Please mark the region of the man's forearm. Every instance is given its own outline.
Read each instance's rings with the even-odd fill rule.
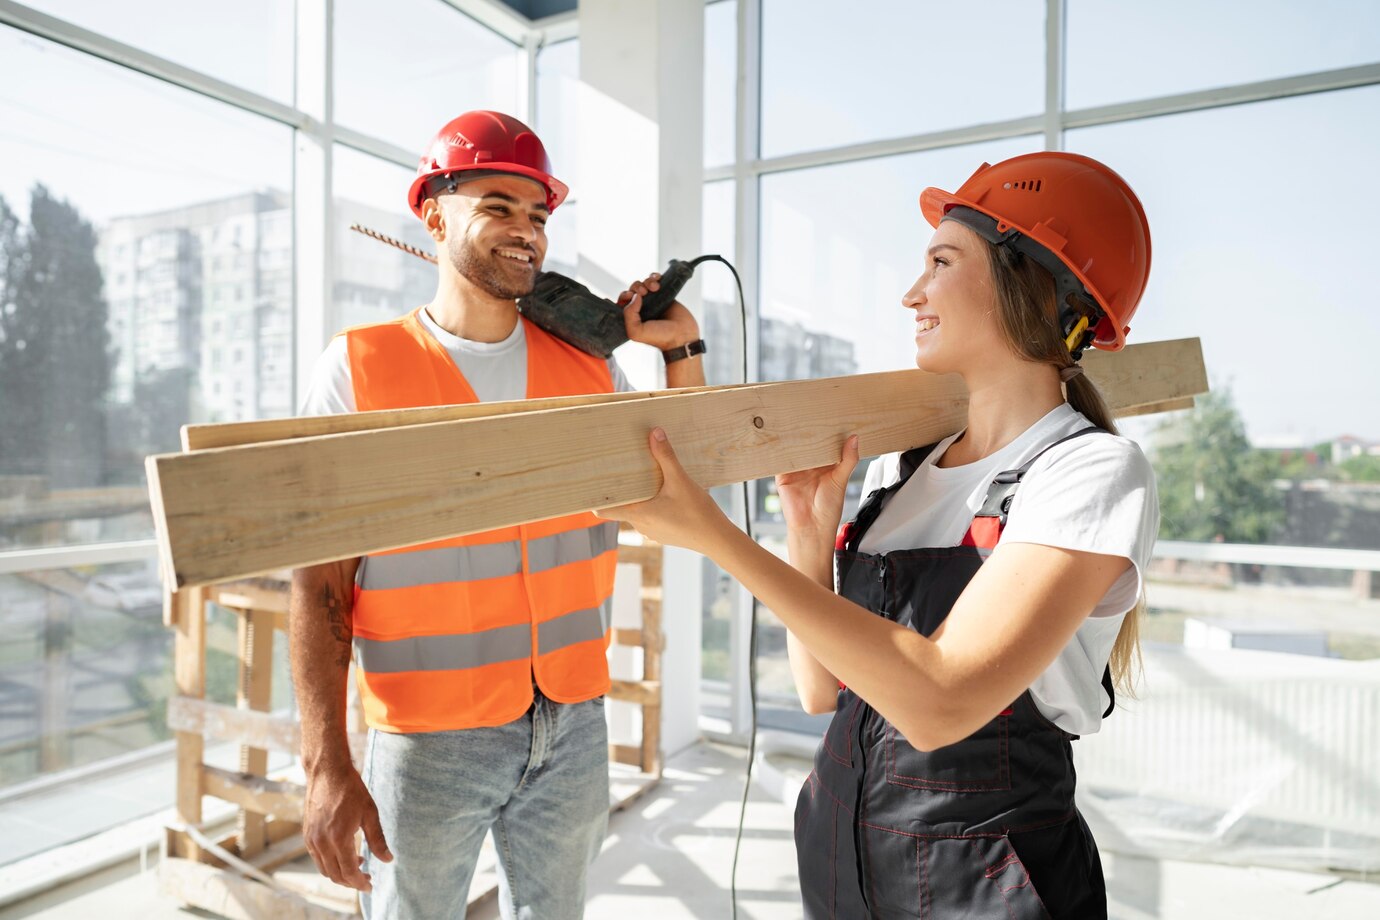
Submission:
[[[293,681],[301,717],[303,766],[309,776],[317,770],[351,764],[346,726],[346,685],[352,646],[353,581],[359,560],[352,559],[294,570],[290,609],[290,649]]]

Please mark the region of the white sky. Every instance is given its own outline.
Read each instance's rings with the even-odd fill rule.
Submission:
[[[1141,193],[1154,233],[1154,268],[1131,341],[1200,335],[1214,380],[1231,383],[1253,438],[1312,441],[1346,432],[1380,440],[1380,365],[1371,354],[1380,334],[1380,306],[1371,266],[1379,249],[1380,86],[1069,132],[1065,147],[1107,160]],[[868,16],[839,16],[837,1],[764,0],[763,151],[771,155],[1037,113],[1043,96],[1043,3],[1009,0],[979,17],[962,6],[886,0],[870,4]],[[32,182],[42,181],[93,220],[176,207],[257,187],[291,188],[292,134],[286,127],[0,26],[0,194],[23,214]],[[859,341],[865,370],[909,365],[909,336],[897,301],[916,273],[929,231],[914,202],[925,185],[957,186],[981,161],[1039,148],[1034,137],[764,177],[761,196],[763,312]],[[1380,60],[1380,3],[1338,0],[1252,4],[1249,24],[1235,3],[1070,0],[1068,98],[1072,108]],[[447,117],[471,107],[513,108],[518,74],[505,42],[433,0],[338,1],[337,103],[340,120],[413,150]],[[32,5],[284,101],[291,101],[291,23],[282,3],[32,0]],[[722,163],[732,150],[735,3],[725,1],[707,11],[706,158]],[[354,153],[336,159],[338,194],[381,207],[400,207],[409,171]],[[732,256],[732,182],[706,191],[705,242]],[[984,59],[946,34],[968,34],[991,20],[1003,22]],[[556,160],[580,121],[564,113],[555,123],[542,116]],[[555,53],[548,72],[572,71],[576,55]],[[706,294],[724,299],[732,291],[705,275]],[[461,40],[476,51],[456,55]]]

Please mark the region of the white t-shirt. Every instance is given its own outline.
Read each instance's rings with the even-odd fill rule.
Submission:
[[[481,402],[516,400],[526,398],[527,380],[527,345],[524,322],[519,321],[510,335],[502,341],[494,343],[477,342],[458,337],[437,325],[425,308],[418,314],[423,326],[446,349]],[[337,335],[329,343],[315,364],[299,415],[341,414],[356,411],[346,339]],[[608,364],[615,392],[626,392],[634,389],[614,359],[609,357]]]
[[[1055,446],[1034,463],[1016,492],[999,544],[1021,542],[1126,557],[1133,566],[1116,581],[1047,670],[1029,688],[1040,712],[1064,730],[1081,736],[1098,731],[1108,700],[1100,682],[1124,616],[1137,603],[1159,525],[1158,499],[1152,468],[1135,441],[1102,433],[1092,433]],[[959,545],[997,473],[1020,467],[1049,444],[1092,424],[1066,403],[1051,411],[1006,447],[977,462],[945,469],[934,465],[957,436],[941,440],[887,505],[862,540],[859,551],[872,554],[903,549]],[[899,477],[899,453],[874,459],[866,474],[863,495],[895,483]]]

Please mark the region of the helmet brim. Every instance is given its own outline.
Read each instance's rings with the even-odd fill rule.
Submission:
[[[504,164],[496,168],[495,164],[483,163],[456,168],[432,170],[416,177],[409,190],[409,203],[412,211],[419,218],[423,217],[422,206],[425,199],[425,186],[431,180],[439,176],[452,175],[468,171],[483,170],[487,173],[498,172],[514,175],[533,180],[543,187],[547,193],[547,208],[553,212],[568,196],[569,190],[568,186],[542,171],[515,164]]]

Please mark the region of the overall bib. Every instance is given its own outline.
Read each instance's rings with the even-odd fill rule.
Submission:
[[[1106,920],[1105,886],[1096,844],[1074,803],[1075,776],[1070,735],[1042,716],[1028,690],[983,727],[964,740],[927,753],[918,751],[851,689],[844,688],[797,805],[795,835],[805,917],[813,919],[905,918],[983,920]],[[938,627],[995,544],[1021,478],[1043,451],[1019,469],[998,474],[962,545],[864,554],[856,548],[887,503],[933,448],[933,444],[902,454],[899,481],[870,495],[839,537],[836,561],[840,594],[884,617],[928,636]],[[1103,686],[1111,693],[1110,673],[1104,671]],[[1088,427],[1069,438],[1099,431]]]

